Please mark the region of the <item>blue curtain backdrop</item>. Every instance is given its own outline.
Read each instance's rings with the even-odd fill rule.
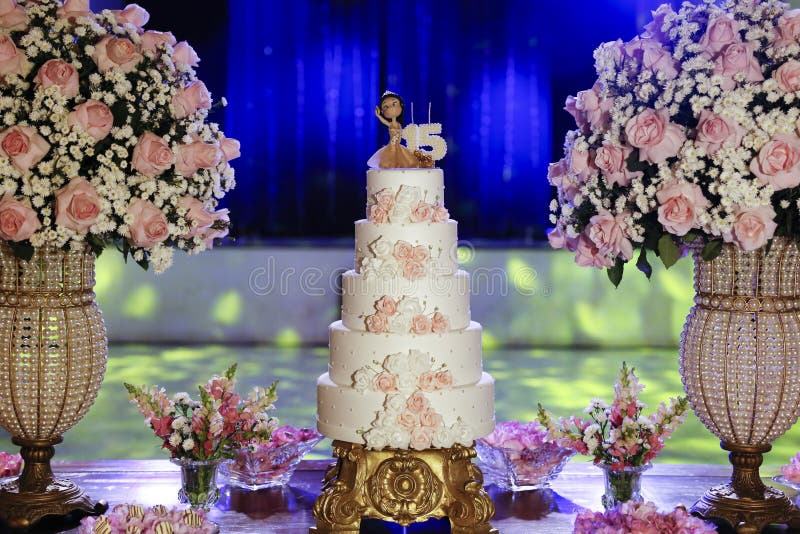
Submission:
[[[386,88],[399,92],[406,101],[405,124],[411,122],[411,102],[416,123],[426,122],[430,103],[432,122],[442,122],[448,145],[448,156],[438,164],[445,170],[447,207],[459,222],[461,238],[543,239],[551,193],[546,181],[547,163],[560,157],[563,134],[571,126],[569,116],[562,109],[565,96],[591,86],[594,78],[592,51],[601,41],[633,37],[642,14],[657,6],[658,0],[575,0],[567,4],[527,0],[450,2],[441,0],[311,1],[235,0],[228,3],[227,84],[221,84],[228,99],[224,120],[227,135],[241,139],[243,157],[236,162],[238,187],[225,201],[233,213],[237,234],[244,237],[352,237],[352,220],[363,217],[366,161],[374,150],[388,141],[387,131],[372,115],[379,96]]]

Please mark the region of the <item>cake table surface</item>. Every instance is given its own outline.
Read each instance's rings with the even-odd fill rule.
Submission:
[[[504,534],[546,533],[550,534],[571,533],[575,514],[582,509],[600,510],[603,479],[600,470],[588,463],[573,461],[567,465],[550,490],[518,493],[504,492],[491,485],[488,490],[496,505],[496,513],[492,525]],[[320,488],[324,469],[330,462],[326,460],[302,461],[288,488],[252,492],[226,486],[222,488],[220,500],[210,514],[210,519],[219,524],[221,533],[306,533],[314,523],[311,508]],[[52,465],[57,476],[69,478],[76,482],[94,498],[107,500],[111,506],[124,502],[135,502],[147,506],[163,504],[169,507],[178,506],[177,495],[180,479],[179,468],[165,460],[150,460],[55,461]],[[643,495],[664,510],[680,504],[690,505],[708,488],[729,478],[730,467],[725,465],[657,465],[643,476]],[[768,528],[765,533],[795,532],[782,525]],[[761,473],[765,476],[777,475],[777,468],[764,467]],[[796,491],[779,486],[792,498],[796,498]],[[37,532],[54,532],[53,526]]]

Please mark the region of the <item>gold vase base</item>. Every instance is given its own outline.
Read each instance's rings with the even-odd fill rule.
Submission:
[[[73,517],[79,515],[101,515],[108,509],[108,504],[104,501],[94,501],[77,485],[66,479],[52,479],[43,490],[34,492],[20,491],[19,478],[0,485],[0,520],[12,530],[27,530],[45,518],[51,519]]]
[[[396,523],[404,526],[437,518],[448,518],[452,534],[495,534],[499,532],[490,526],[489,521],[494,515],[494,505],[483,487],[483,476],[480,469],[471,462],[476,455],[474,448],[455,445],[450,448],[418,451],[401,449],[367,450],[361,445],[335,440],[333,444],[333,456],[338,460],[328,468],[324,478],[322,492],[314,504],[313,513],[317,525],[308,531],[313,534],[359,533],[362,518],[371,518]]]
[[[726,483],[711,488],[691,507],[691,513],[706,520],[716,519],[725,521],[739,534],[759,534],[768,524],[787,524],[791,526],[800,526],[800,510],[780,491],[771,487],[766,487],[762,499],[747,497],[739,497],[730,483]]]

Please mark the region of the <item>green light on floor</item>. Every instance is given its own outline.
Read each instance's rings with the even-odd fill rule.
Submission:
[[[243,306],[241,297],[237,291],[232,290],[222,294],[212,307],[211,314],[213,321],[226,326],[231,326],[239,322]]]
[[[275,338],[275,345],[280,348],[296,348],[302,346],[302,339],[299,333],[295,329],[287,328],[278,333]]]
[[[506,268],[509,278],[511,282],[519,293],[523,295],[532,295],[539,289],[538,273],[525,261],[518,257],[512,257],[507,261]]]
[[[132,291],[127,297],[123,305],[122,311],[124,316],[133,319],[146,319],[152,317],[157,311],[159,303],[158,294],[154,286],[147,284],[139,287]]]
[[[484,329],[482,333],[482,347],[484,351],[491,351],[496,350],[500,348],[501,344],[498,338],[486,330]]]

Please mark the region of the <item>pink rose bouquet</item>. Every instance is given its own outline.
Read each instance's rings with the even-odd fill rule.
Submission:
[[[0,452],[0,478],[15,476],[20,473],[22,465],[22,457],[18,454],[12,454],[5,452]]]
[[[253,443],[237,451],[233,459],[222,466],[222,473],[227,477],[229,484],[253,490],[284,485],[288,483],[303,456],[313,449],[324,437],[314,429],[302,428],[295,428],[287,424],[275,429],[267,443]]]
[[[796,486],[800,485],[800,452],[790,459],[790,464],[781,466],[781,472],[785,482],[783,483],[790,483]]]
[[[168,397],[163,388],[142,386],[138,387],[125,383],[131,402],[137,405],[147,424],[163,442],[162,447],[170,451],[172,458],[199,460],[213,460],[221,458],[232,458],[237,450],[254,443],[268,443],[278,421],[269,415],[277,399],[275,382],[268,388],[256,387],[245,400],[234,391],[236,363],[221,376],[214,376],[204,385],[199,387],[200,401],[193,400],[184,392]]]
[[[616,534],[620,533],[655,534],[713,534],[717,532],[716,527],[690,515],[684,507],[680,506],[667,513],[660,513],[653,502],[641,503],[630,501],[622,504],[603,513],[586,510],[579,513],[575,520],[573,534]]]
[[[184,510],[177,508],[168,509],[161,504],[148,509],[138,504],[117,504],[107,515],[82,519],[78,530],[78,534],[127,534],[135,532],[146,533],[151,533],[169,532],[173,534],[214,534],[219,531],[218,526],[207,519],[203,510]]]
[[[7,242],[18,257],[29,259],[35,247],[90,247],[96,255],[108,247],[116,248],[145,268],[160,272],[170,266],[175,248],[195,254],[213,246],[214,240],[226,236],[230,225],[227,210],[218,210],[218,202],[236,184],[230,161],[239,156],[239,142],[225,137],[217,124],[206,121],[213,106],[211,95],[194,70],[200,59],[188,43],[178,42],[171,33],[145,30],[150,14],[134,3],[121,10],[91,11],[89,0],[1,0],[0,5],[0,82],[4,98],[0,100],[0,239]]]
[[[595,464],[603,463],[610,466],[612,470],[620,470],[626,467],[647,465],[664,446],[664,442],[683,421],[689,405],[686,397],[671,398],[669,407],[664,403],[660,404],[655,414],[646,417],[642,413],[646,405],[637,398],[644,387],[639,381],[634,368],[628,368],[624,362],[616,380],[614,400],[611,406],[601,399],[593,399],[584,412],[589,418],[570,417],[556,419],[539,404],[538,421],[547,428],[548,441],[553,441],[564,447],[572,448],[581,454],[593,457]]]
[[[509,421],[498,423],[492,433],[476,441],[476,449],[478,456],[478,462],[484,475],[486,484],[495,484],[502,488],[517,491],[545,488],[560,472],[565,464],[575,453],[574,449],[563,447],[548,441],[548,430],[537,421],[526,423]]]
[[[626,43],[621,40],[602,44],[594,53],[597,79],[590,88],[567,98],[565,110],[575,118],[576,129],[566,134],[564,158],[550,166],[547,178],[558,194],[551,206],[553,228],[547,236],[552,247],[572,251],[579,265],[606,269],[615,286],[621,281],[625,265],[631,260],[649,277],[652,272],[650,261],[654,253],[668,268],[678,260],[689,246],[696,247],[707,261],[717,256],[725,242],[749,251],[767,245],[774,236],[800,237],[800,102],[796,97],[800,86],[800,11],[779,0],[741,1],[735,0],[685,2],[677,12],[667,3],[658,8],[642,33]]]

